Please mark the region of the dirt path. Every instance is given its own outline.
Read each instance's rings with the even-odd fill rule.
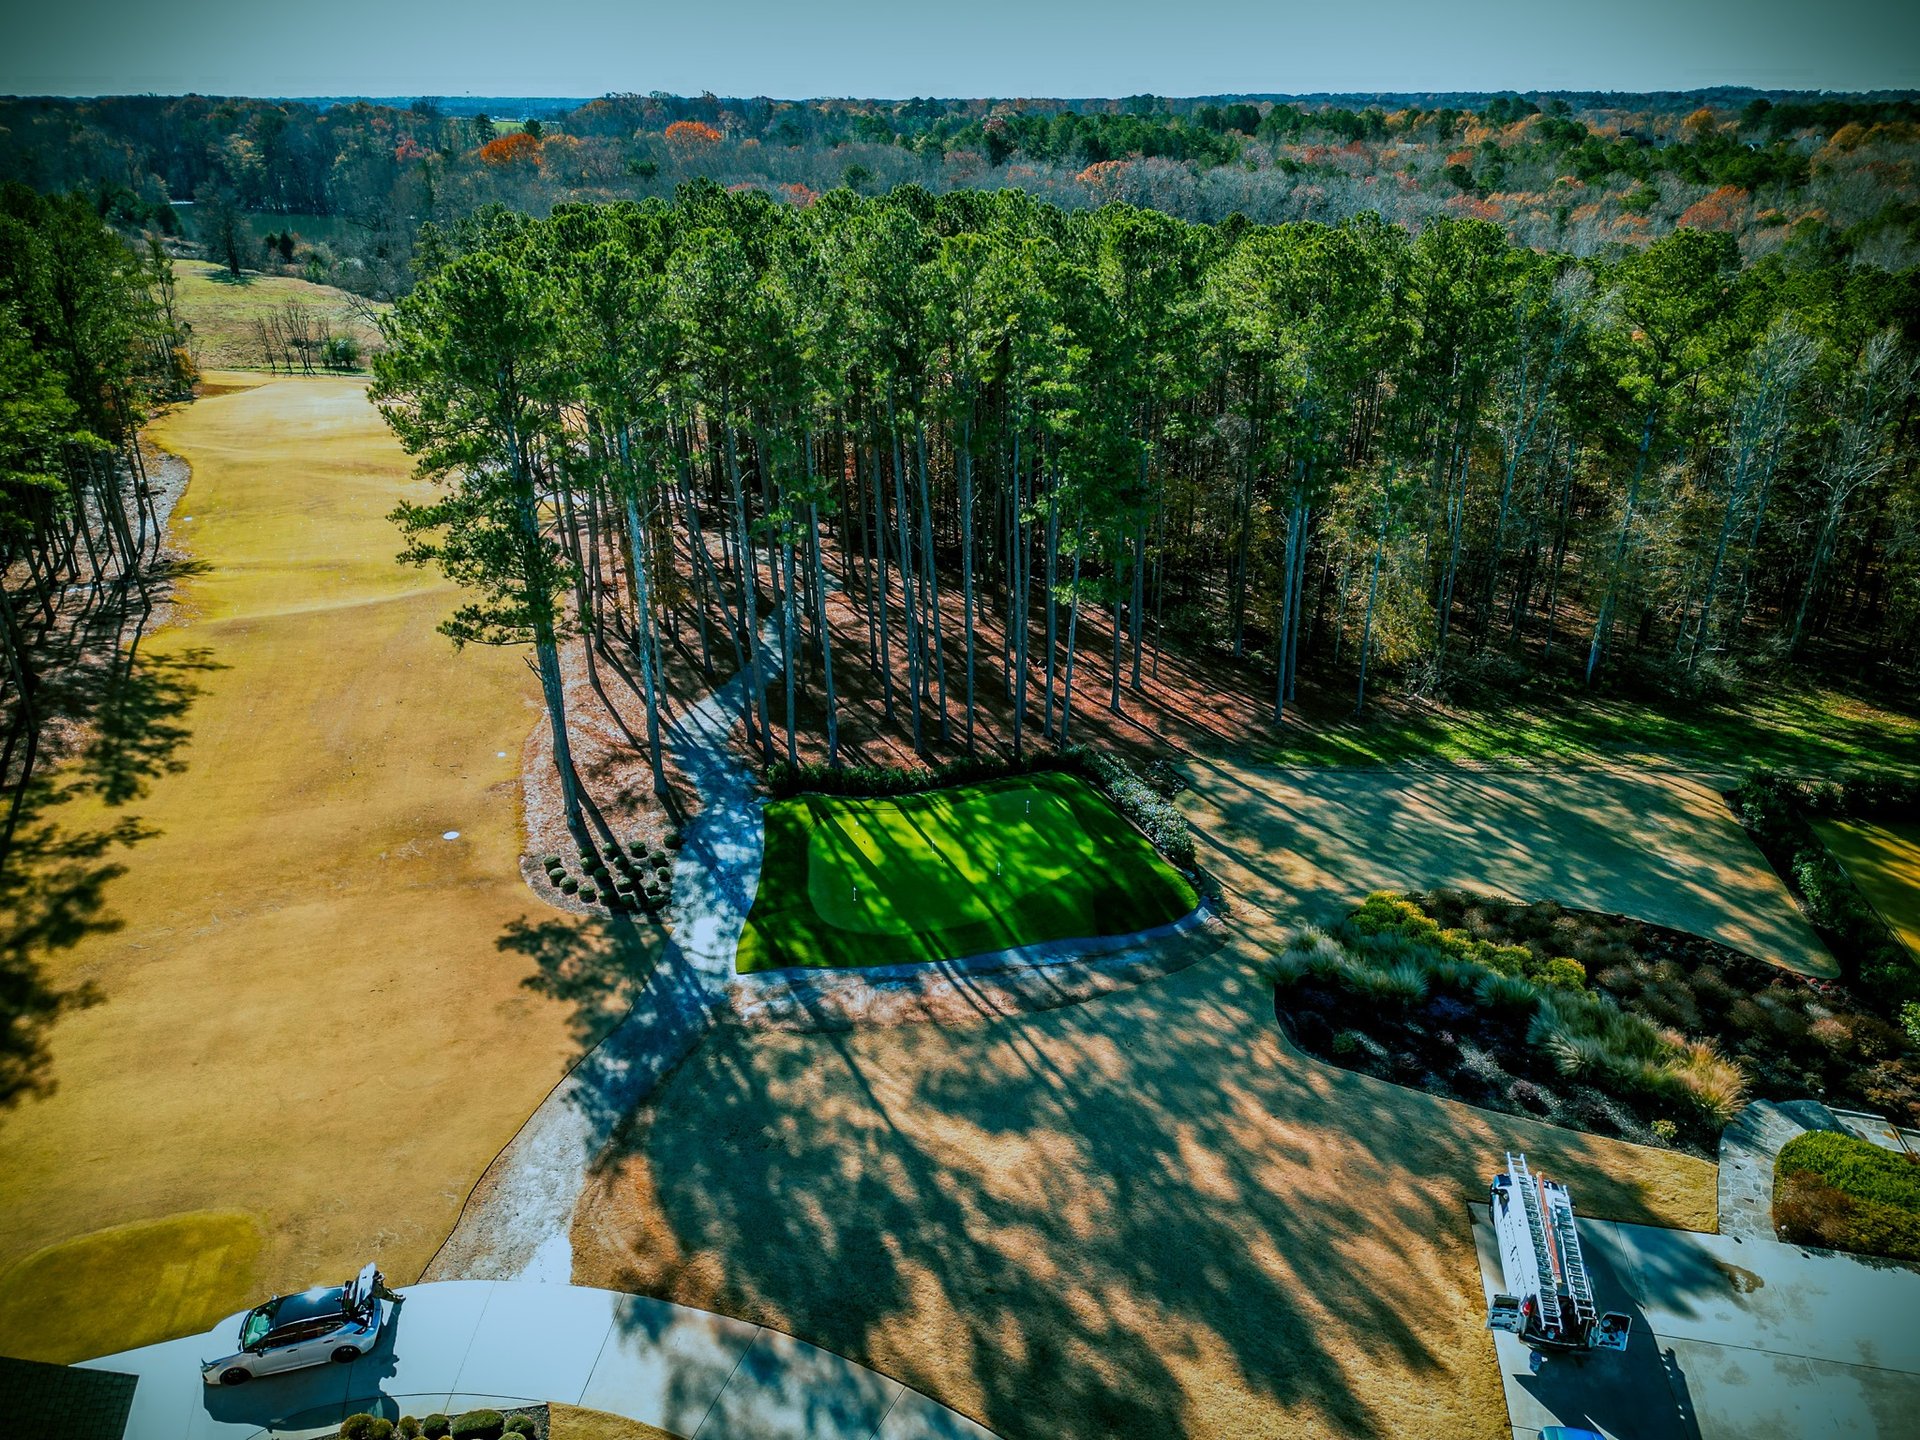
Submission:
[[[1711,783],[1677,772],[1597,770],[1525,771],[1495,769],[1317,770],[1247,766],[1233,761],[1190,758],[1183,767],[1193,788],[1180,797],[1208,864],[1230,893],[1277,915],[1330,919],[1374,888],[1463,887],[1612,912],[1706,936],[1763,959],[1811,974],[1834,974],[1834,963]]]
[[[532,901],[518,875],[521,748],[538,716],[537,693],[517,654],[474,647],[460,654],[434,628],[455,597],[435,576],[398,566],[388,512],[416,483],[356,380],[226,376],[230,389],[182,409],[158,427],[157,439],[192,462],[192,480],[175,516],[175,540],[206,569],[184,581],[178,625],[149,638],[145,651],[198,686],[170,772],[125,807],[158,833],[131,850],[103,898],[124,925],[49,961],[60,981],[95,980],[106,1003],[62,1019],[52,1036],[57,1093],[0,1119],[0,1352],[69,1360],[202,1327],[257,1295],[336,1278],[374,1257],[396,1281],[411,1281],[450,1227],[467,1189],[578,1052],[575,1008],[523,987],[537,963],[496,943],[519,917],[572,924]],[[91,1303],[59,1337],[41,1324],[51,1288],[84,1275]]]

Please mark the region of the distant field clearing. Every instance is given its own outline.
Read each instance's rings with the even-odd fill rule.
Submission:
[[[1817,833],[1916,962],[1920,962],[1920,822],[1906,821],[1884,824],[1855,821],[1826,820],[1815,823]]]
[[[380,335],[356,297],[334,287],[286,276],[245,273],[239,281],[232,280],[224,267],[201,261],[181,259],[174,261],[177,309],[192,327],[192,348],[202,369],[265,369],[267,360],[255,325],[281,313],[290,303],[307,312],[316,325],[323,319],[334,334],[351,336],[359,346],[364,367],[367,355],[380,344]]]

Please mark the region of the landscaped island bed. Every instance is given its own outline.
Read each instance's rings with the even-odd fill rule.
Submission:
[[[1198,903],[1192,886],[1090,785],[1069,773],[1042,773],[903,796],[854,798],[803,795],[768,806],[761,882],[738,950],[737,969],[743,973],[795,967],[858,967],[942,961],[1047,941],[1125,934],[1173,921]]]
[[[1631,920],[1438,889],[1415,897],[1377,892],[1330,935],[1303,931],[1272,964],[1278,1013],[1301,1049],[1344,1067],[1475,1105],[1631,1141],[1670,1145],[1710,1158],[1721,1129],[1750,1093],[1778,1100],[1813,1095],[1830,1103],[1884,1113],[1906,1124],[1920,1114],[1920,1070],[1901,1031],[1839,982],[1814,982],[1696,937]]]
[[[1856,886],[1916,962],[1920,964],[1920,822],[1825,819],[1814,823],[1816,833],[1853,880]]]

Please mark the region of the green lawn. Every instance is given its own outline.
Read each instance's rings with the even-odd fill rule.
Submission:
[[[1834,858],[1845,868],[1861,892],[1916,961],[1920,963],[1920,822],[1871,823],[1866,821],[1824,820],[1815,823],[1815,830]]]
[[[1128,933],[1170,921],[1195,908],[1196,895],[1190,886],[1103,797],[1078,777],[1049,773],[878,800],[803,795],[766,808],[766,850],[759,887],[735,962],[740,973],[794,967],[853,967],[941,961],[1030,943]]]
[[[1271,754],[1276,763],[1302,765],[1382,765],[1421,760],[1456,762],[1691,762],[1823,772],[1863,762],[1881,770],[1920,771],[1920,719],[1832,690],[1810,686],[1712,703],[1656,702],[1589,695],[1582,691],[1522,694],[1509,704],[1483,709],[1384,701],[1372,706],[1367,721],[1294,722]]]

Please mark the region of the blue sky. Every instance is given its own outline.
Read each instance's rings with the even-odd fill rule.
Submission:
[[[1920,0],[1865,0],[1830,6],[1799,0],[1536,0],[1532,4],[1498,0],[1175,0],[948,0],[815,0],[460,0],[183,0],[43,0],[9,5],[0,57],[0,92],[73,94],[193,91],[261,95],[580,95],[647,90],[781,96],[1069,96],[1319,91],[1688,88],[1717,84],[1816,89],[1920,88]]]

